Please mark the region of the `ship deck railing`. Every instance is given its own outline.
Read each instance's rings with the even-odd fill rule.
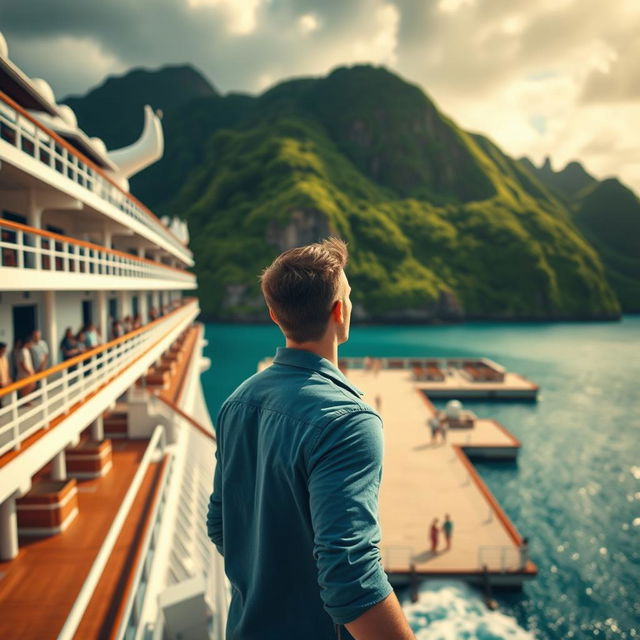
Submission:
[[[171,280],[195,286],[195,275],[189,271],[106,247],[7,220],[0,219],[0,267],[23,269],[32,269],[37,271],[71,273],[120,277]]]
[[[48,167],[55,172],[96,195],[148,229],[158,234],[184,256],[191,258],[191,252],[185,244],[147,208],[134,197],[123,189],[96,164],[54,132],[44,126],[0,90],[0,139]]]
[[[40,430],[50,428],[72,411],[74,406],[82,404],[89,397],[96,393],[184,322],[192,313],[198,301],[189,297],[183,304],[167,314],[122,336],[38,373],[0,389],[0,399],[3,405],[0,409],[0,458],[9,452],[20,450],[25,440]],[[36,388],[25,393],[35,384]]]
[[[158,451],[162,457],[165,444],[164,428],[159,424],[154,430],[134,477],[86,578],[82,587],[58,636],[58,640],[72,640],[86,612],[134,501],[147,471]],[[143,542],[139,549],[143,551],[142,557],[145,558],[152,549],[158,529],[155,525],[161,517],[170,466],[168,463],[164,468],[160,483],[156,490],[156,499],[149,520],[151,525],[147,527]],[[117,637],[124,638],[124,633],[137,614],[135,603],[128,599]],[[133,582],[139,584],[149,567],[148,562],[138,561]]]

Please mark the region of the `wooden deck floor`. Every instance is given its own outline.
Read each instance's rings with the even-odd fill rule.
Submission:
[[[447,443],[433,445],[426,422],[433,413],[433,407],[417,387],[409,370],[383,370],[376,375],[360,370],[346,372],[351,381],[366,394],[364,399],[374,407],[379,395],[385,433],[385,457],[380,499],[382,538],[381,548],[386,569],[392,574],[408,573],[413,562],[418,573],[440,575],[481,574],[483,562],[488,565],[490,572],[500,572],[507,564],[507,570],[519,572],[520,566],[520,536],[477,475],[462,450],[467,446],[519,446],[519,442],[494,420],[481,420],[473,430],[449,430]],[[441,534],[436,555],[430,553],[429,529],[432,519],[438,517],[441,525],[446,512],[454,522],[452,548],[447,551]],[[535,567],[529,562],[526,573],[535,573]]]
[[[20,539],[20,553],[14,560],[0,563],[0,637],[27,640],[45,640],[56,638],[82,585],[134,475],[147,445],[147,441],[116,440],[113,444],[113,470],[103,478],[78,482],[79,515],[66,531],[53,537],[37,539]],[[142,516],[146,500],[152,487],[157,464],[151,463],[116,548],[117,553],[126,555],[127,535],[136,530]],[[86,634],[76,637],[88,640],[99,637],[94,631],[108,616],[110,602],[105,602],[102,611],[95,611],[95,624]],[[105,575],[113,578],[121,575],[122,565],[108,564]]]

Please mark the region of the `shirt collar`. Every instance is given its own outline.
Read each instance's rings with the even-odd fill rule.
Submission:
[[[338,368],[333,365],[330,361],[312,352],[294,348],[278,347],[273,363],[313,370],[330,379],[337,384],[346,389],[358,397],[365,395],[347,379]]]

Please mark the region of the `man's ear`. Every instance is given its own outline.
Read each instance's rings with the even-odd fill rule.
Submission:
[[[341,324],[343,321],[343,304],[341,300],[337,300],[332,307],[331,314],[334,320],[337,324]]]
[[[274,312],[273,309],[269,308],[269,315],[271,319],[275,324],[279,324]]]

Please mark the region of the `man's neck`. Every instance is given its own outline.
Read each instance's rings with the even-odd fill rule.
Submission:
[[[336,340],[326,340],[303,342],[301,343],[295,342],[287,338],[285,347],[308,351],[313,353],[330,361],[334,366],[338,367],[338,344]]]

